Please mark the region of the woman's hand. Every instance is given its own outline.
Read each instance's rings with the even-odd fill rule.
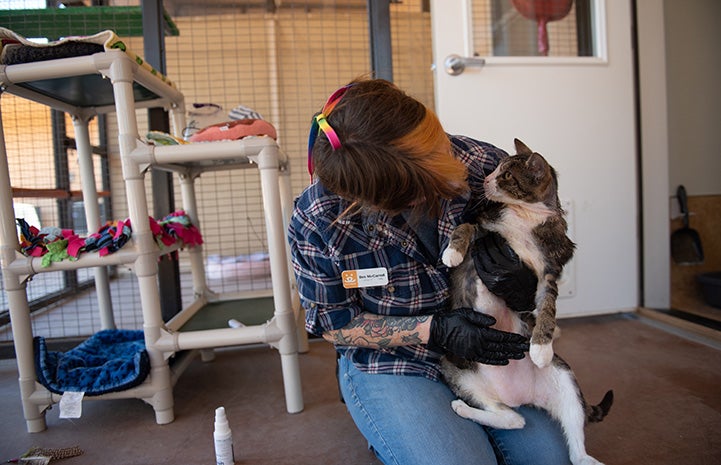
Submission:
[[[494,294],[502,298],[506,303],[508,307],[517,312],[532,312],[535,308],[535,298],[538,279],[535,273],[522,261],[504,238],[495,232],[487,232],[472,244],[471,252],[478,275],[486,287]]]
[[[507,365],[510,359],[522,359],[529,348],[528,339],[518,334],[510,333],[490,328],[497,321],[492,317],[482,313],[476,312],[469,308],[459,308],[434,314],[431,321],[429,339],[427,345],[428,349],[445,355],[452,354],[463,359],[491,365]]]

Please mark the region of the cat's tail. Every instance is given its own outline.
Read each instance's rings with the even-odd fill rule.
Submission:
[[[613,403],[613,391],[609,390],[604,396],[600,403],[594,406],[586,405],[586,418],[588,423],[593,423],[602,421],[607,414],[608,414]]]

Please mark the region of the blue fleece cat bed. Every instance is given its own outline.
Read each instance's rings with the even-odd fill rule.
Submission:
[[[36,371],[39,382],[53,393],[62,394],[66,391],[84,392],[86,396],[94,396],[124,390],[141,384],[148,375],[150,368],[149,358],[145,348],[143,330],[104,330],[95,334],[76,347],[64,353],[48,350],[44,338],[34,337]]]

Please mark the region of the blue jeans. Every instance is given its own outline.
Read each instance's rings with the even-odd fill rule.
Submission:
[[[522,407],[518,410],[526,420],[525,428],[518,430],[501,430],[485,427],[456,415],[450,404],[456,397],[445,384],[421,377],[372,374],[363,373],[344,357],[339,358],[339,380],[341,392],[353,420],[381,461],[387,465],[561,465],[570,464],[566,443],[559,424],[544,411],[530,407]]]

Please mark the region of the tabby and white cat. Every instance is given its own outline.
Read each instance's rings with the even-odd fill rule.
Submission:
[[[613,403],[613,391],[608,391],[598,406],[587,406],[571,368],[559,357],[554,355],[552,346],[556,313],[557,283],[564,265],[571,259],[575,246],[566,234],[567,226],[558,196],[556,172],[543,157],[515,139],[517,155],[503,159],[495,171],[486,177],[484,184],[485,196],[489,203],[480,214],[477,225],[463,224],[453,232],[449,246],[443,253],[442,260],[448,267],[457,267],[452,273],[453,307],[469,307],[496,317],[494,328],[531,336],[530,356],[520,360],[511,360],[508,366],[494,366],[447,358],[442,361],[442,369],[447,382],[459,399],[452,403],[453,410],[461,416],[487,426],[503,429],[516,429],[525,426],[524,418],[510,407],[533,405],[545,409],[561,423],[568,444],[571,461],[575,465],[600,465],[598,461],[585,453],[584,423],[602,421]],[[478,228],[495,232],[504,237],[525,264],[535,272],[538,279],[536,294],[536,310],[532,313],[524,314],[510,310],[503,300],[489,291],[478,276],[471,255],[466,252],[479,232]]]

